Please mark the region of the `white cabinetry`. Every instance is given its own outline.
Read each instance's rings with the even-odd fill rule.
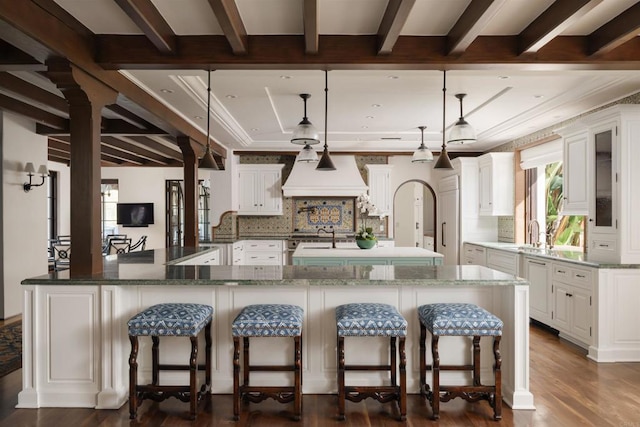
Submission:
[[[563,172],[564,176],[563,189],[563,196],[564,198],[562,212],[563,215],[587,215],[589,207],[588,187],[587,162],[588,154],[589,150],[588,145],[589,136],[587,131],[583,129],[573,134],[569,134],[564,137],[563,146]]]
[[[245,255],[244,246],[244,241],[239,241],[232,244],[232,261],[231,265],[243,265],[244,263],[244,253]]]
[[[578,268],[566,263],[552,262],[553,326],[561,332],[563,337],[579,344],[591,345],[592,309],[592,298],[593,288],[592,271],[588,269]]]
[[[514,172],[513,153],[500,153],[488,153],[478,157],[479,177],[479,215],[496,216],[509,216],[514,214]]]
[[[486,261],[485,266],[492,269],[516,276],[518,275],[518,271],[519,255],[514,252],[490,248],[486,250]]]
[[[238,215],[282,215],[283,211],[282,206],[282,196],[281,183],[282,169],[284,165],[278,164],[243,164],[238,166],[239,192]]]
[[[393,165],[382,164],[380,165],[365,165],[368,171],[368,180],[369,194],[371,201],[377,209],[375,213],[378,215],[382,214],[389,215],[393,210],[393,196],[391,193],[390,181],[391,183],[391,172]]]
[[[530,300],[530,317],[538,321],[548,325],[552,325],[552,310],[551,275],[551,262],[537,258],[525,256],[523,262],[523,272],[522,276],[530,282],[529,290]]]
[[[206,252],[206,253],[189,258],[177,264],[178,265],[221,265],[221,257],[219,249],[213,249]]]
[[[464,243],[464,251],[463,260],[464,264],[467,264],[485,266],[486,264],[486,248],[481,246],[467,243]]]
[[[283,251],[284,245],[282,240],[248,240],[244,242],[244,265],[283,265]]]

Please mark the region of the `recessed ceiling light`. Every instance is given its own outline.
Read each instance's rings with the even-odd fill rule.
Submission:
[[[394,79],[392,80],[399,79],[399,77],[395,75],[390,75],[386,77],[389,79]]]
[[[225,96],[227,97],[225,98],[230,99],[236,99],[237,97],[236,95],[230,94]]]
[[[361,126],[362,129],[368,129],[368,126]]]
[[[374,119],[374,116],[369,115],[364,118],[368,119]]]
[[[544,95],[537,94],[539,95],[534,95],[534,98],[539,99],[544,98]]]
[[[159,90],[161,91],[160,92],[169,94],[174,92],[173,90],[164,88]]]
[[[505,79],[509,79],[509,76],[507,76],[501,75],[503,76],[498,76],[498,79],[505,80]]]
[[[254,128],[256,127],[252,128],[251,127],[251,131],[255,131],[254,132],[259,130],[259,128]]]
[[[371,105],[371,107],[376,108],[382,107],[381,106],[381,104],[375,104],[375,103]]]
[[[194,116],[195,119],[199,120],[203,120],[205,118],[202,116]]]
[[[292,77],[288,75],[282,75],[281,74],[280,79],[289,79]]]

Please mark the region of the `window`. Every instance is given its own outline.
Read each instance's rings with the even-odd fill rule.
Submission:
[[[57,204],[58,202],[57,191],[58,173],[54,171],[49,171],[49,178],[47,181],[47,238],[49,242],[56,238],[58,233],[57,220]]]
[[[584,216],[566,216],[560,215],[564,199],[563,194],[563,173],[562,162],[556,162],[545,166],[545,193],[546,197],[545,210],[545,229],[551,243],[555,246],[567,246],[576,247],[581,250],[584,246]]]
[[[106,242],[107,235],[112,234],[118,234],[117,217],[118,189],[118,180],[101,180],[101,226],[102,240]]]
[[[199,241],[210,241],[209,211],[210,191],[209,187],[200,179],[198,187],[198,219]]]

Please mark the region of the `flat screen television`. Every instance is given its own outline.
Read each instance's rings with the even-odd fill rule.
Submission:
[[[117,223],[125,227],[146,227],[150,224],[154,223],[154,203],[117,203]]]

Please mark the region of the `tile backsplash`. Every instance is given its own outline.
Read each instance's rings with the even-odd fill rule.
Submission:
[[[321,228],[333,229],[337,232],[345,233],[354,231],[354,210],[355,202],[354,198],[294,198],[293,203],[294,224],[293,232],[315,232]]]

